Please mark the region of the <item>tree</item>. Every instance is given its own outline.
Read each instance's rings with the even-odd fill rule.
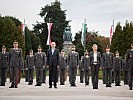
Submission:
[[[13,47],[13,43],[16,39],[17,40],[19,44],[19,48],[20,46],[23,50],[23,45],[24,41],[23,43],[23,38],[22,34],[21,29],[16,26],[16,23],[12,20],[13,19],[8,16],[3,17],[1,16],[0,16],[0,48],[3,44],[4,45],[8,48],[6,49],[9,50],[9,48]]]
[[[133,42],[133,24],[131,21],[130,24],[127,20],[124,27],[123,25],[123,29],[119,22],[117,25],[114,33],[114,35],[113,33],[111,48],[112,52],[116,52],[114,51],[118,50],[121,56],[124,57],[127,50],[128,49],[130,48],[131,42]]]
[[[29,50],[32,49],[32,45],[33,41],[31,44],[31,32],[26,26],[25,29],[25,53],[26,55],[29,54]]]
[[[57,46],[57,49],[58,47],[60,51],[61,50],[63,46],[63,33],[65,28],[68,24],[69,21],[66,21],[66,17],[65,10],[63,10],[65,11],[61,10],[61,5],[60,1],[59,1],[55,0],[57,1],[51,3],[51,5],[46,5],[46,6],[41,8],[41,11],[39,15],[44,19],[44,22],[39,23],[38,21],[36,25],[34,25],[34,32],[37,33],[40,38],[42,47],[43,47],[44,51],[46,51],[48,47],[49,46],[46,46],[47,39],[48,33],[47,24],[45,24],[49,22],[53,23],[52,29],[51,32],[51,40],[56,42]]]
[[[85,46],[87,51],[90,51],[88,52],[92,51],[92,48],[93,44],[97,44],[98,46],[98,51],[103,52],[103,48],[101,47],[103,47],[101,41],[98,39],[99,35],[98,36],[96,32],[87,32],[86,35],[86,40],[85,38],[86,42],[85,40],[86,44],[85,42],[86,45]],[[81,32],[78,33],[77,32],[74,40],[73,43],[76,47],[76,51],[79,52],[79,55],[82,56],[84,55],[84,49],[81,43]]]

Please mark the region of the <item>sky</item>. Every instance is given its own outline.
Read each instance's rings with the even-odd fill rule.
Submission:
[[[68,24],[71,26],[73,37],[74,37],[77,32],[81,31],[82,25],[82,23],[84,23],[85,18],[86,20],[88,31],[94,31],[99,33],[97,34],[104,36],[109,37],[110,33],[110,29],[112,24],[113,24],[113,18],[114,20],[114,28],[119,21],[123,26],[125,24],[126,20],[131,21],[133,21],[133,0],[60,0],[60,1],[62,5],[61,6],[62,10],[66,10],[66,16],[67,20],[73,20]],[[38,22],[42,22],[43,20],[38,14],[40,13],[41,7],[45,7],[45,5],[50,4],[56,0],[0,0],[0,14],[3,16],[7,15],[12,16],[17,18],[21,21],[22,21],[23,23],[25,18],[25,22],[29,29],[33,30],[33,24],[36,24],[37,20]]]

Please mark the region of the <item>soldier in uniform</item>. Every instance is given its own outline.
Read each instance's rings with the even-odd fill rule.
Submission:
[[[47,66],[49,69],[49,88],[52,88],[52,82],[54,82],[54,88],[57,88],[58,76],[58,72],[57,71],[59,68],[59,52],[57,48],[54,47],[56,47],[56,43],[54,42],[51,43],[51,47],[47,52]]]
[[[127,51],[126,56],[126,65],[128,68],[129,72],[128,76],[129,74],[129,84],[128,82],[129,86],[129,90],[132,90],[133,84],[133,43],[132,41],[131,48],[131,49]]]
[[[5,86],[6,78],[6,71],[8,67],[9,63],[9,54],[10,53],[6,52],[6,48],[3,44],[2,51],[1,53],[0,51],[0,64],[1,72],[0,77],[1,75],[1,81],[0,86]]]
[[[23,64],[22,59],[22,49],[20,48],[18,48],[18,42],[15,41],[13,44],[14,48],[11,48],[9,53],[10,67],[10,72],[11,76],[10,74],[11,78],[11,86],[8,88],[19,88],[17,87],[18,83],[18,71],[20,67],[22,67]]]
[[[65,85],[65,77],[67,64],[67,58],[65,57],[65,53],[62,49],[61,54],[59,58],[59,66],[60,80],[60,85]]]
[[[79,63],[80,76],[80,83],[84,83],[83,78],[84,80],[84,71],[83,60],[83,56],[81,56],[81,59]]]
[[[28,85],[32,85],[33,81],[34,67],[35,67],[34,64],[34,59],[33,50],[30,50],[29,53],[30,54],[26,56],[26,67],[28,70]]]
[[[115,56],[113,60],[113,66],[114,72],[115,86],[122,86],[120,84],[121,78],[120,75],[121,77],[121,73],[122,63],[122,59],[123,58],[119,57],[119,53],[120,52],[116,51]]]
[[[124,85],[127,85],[128,83],[128,69],[126,63],[126,59],[122,59],[122,64],[123,76],[124,80],[122,81],[124,81]]]
[[[70,80],[69,80],[72,87],[76,87],[75,80],[76,82],[77,69],[79,65],[79,56],[78,52],[75,51],[75,45],[74,47],[73,45],[72,50],[68,55],[68,61],[69,71],[69,75],[70,79],[69,77]]]
[[[34,86],[41,86],[42,82],[43,73],[42,70],[43,72],[43,67],[45,67],[45,53],[42,52],[42,49],[40,45],[39,44],[38,51],[38,52],[34,54],[34,59],[36,74],[36,85]]]
[[[47,69],[48,71],[47,66],[46,62],[47,64],[47,58],[45,54],[45,66],[43,68],[43,74],[42,83],[45,83],[46,85],[46,77],[47,71]]]
[[[85,76],[85,86],[88,85],[89,85],[89,81],[90,71],[90,61],[89,52],[87,51],[86,50],[85,55],[83,59],[83,64]]]
[[[113,61],[113,53],[110,52],[110,48],[108,45],[106,48],[106,53],[103,53],[102,60],[102,67],[104,72],[102,73],[105,73],[105,77],[102,77],[106,79],[105,80],[106,87],[111,87],[112,79],[112,75]]]
[[[98,89],[98,82],[99,76],[98,78],[99,72],[99,71],[101,64],[101,53],[97,51],[98,47],[95,43],[92,48],[93,48],[93,51],[90,52],[90,64],[92,77],[92,81],[93,89]]]

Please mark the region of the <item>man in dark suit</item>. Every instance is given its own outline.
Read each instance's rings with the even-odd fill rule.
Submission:
[[[34,57],[35,61],[34,59],[36,73],[36,85],[34,86],[41,86],[42,82],[43,72],[43,67],[45,67],[45,53],[42,52],[42,49],[40,45],[38,48],[38,52],[34,54]]]
[[[105,80],[106,87],[111,87],[112,79],[112,75],[113,61],[113,53],[110,52],[110,48],[108,45],[106,48],[106,53],[103,53],[102,58],[102,67],[104,72],[102,73],[105,73],[105,77],[102,77],[106,79]]]
[[[0,86],[5,86],[6,78],[6,71],[8,67],[9,63],[9,54],[10,53],[6,52],[6,48],[3,44],[2,51],[1,53],[0,51],[0,65],[1,71],[0,75],[1,77],[1,81]]]
[[[51,43],[51,47],[47,52],[47,67],[49,67],[49,88],[52,88],[52,82],[54,82],[54,88],[57,88],[58,75],[57,71],[59,67],[59,53],[58,49],[54,48],[56,47],[56,43],[54,42]]]
[[[18,42],[15,41],[13,44],[14,48],[11,48],[9,53],[10,67],[10,72],[11,76],[10,74],[11,78],[11,86],[8,88],[19,88],[17,87],[18,83],[18,75],[19,67],[20,69],[23,65],[22,56],[22,49],[20,48],[18,48]]]
[[[121,77],[120,78],[121,74],[122,62],[122,58],[119,56],[119,52],[117,50],[115,54],[116,55],[113,60],[113,66],[114,72],[115,86],[122,86],[120,85]]]
[[[126,66],[128,67],[129,73],[129,90],[132,90],[133,84],[133,43],[132,41],[131,48],[131,49],[127,51],[126,56]]]
[[[92,81],[93,89],[98,89],[98,82],[99,76],[98,78],[99,74],[99,69],[101,65],[101,53],[97,51],[98,47],[95,43],[92,48],[94,49],[92,50],[94,51],[90,52],[90,64],[92,77]]]

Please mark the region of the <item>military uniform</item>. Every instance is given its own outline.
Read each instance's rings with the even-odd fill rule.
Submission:
[[[65,84],[65,77],[67,64],[67,58],[64,56],[60,55],[59,60],[59,66],[60,80],[60,84],[63,85]]]
[[[43,66],[43,74],[42,83],[46,83],[46,77],[47,71],[48,69],[46,65],[47,61],[46,55],[45,57],[45,66]]]
[[[18,71],[20,67],[22,67],[23,64],[22,59],[22,49],[20,48],[11,48],[9,53],[10,65],[10,69],[11,83],[11,88],[15,87],[16,88],[17,88],[18,76]]]
[[[123,75],[124,81],[124,85],[128,84],[128,69],[126,64],[126,60],[124,59],[122,59],[122,65]]]
[[[80,76],[80,83],[84,83],[84,68],[83,63],[83,59],[81,58],[80,62],[79,60],[79,64]]]
[[[43,75],[42,70],[44,65],[45,67],[45,53],[40,52],[42,53],[36,52],[38,53],[35,53],[34,57],[35,61],[35,65],[36,75],[36,86],[41,86],[42,82],[42,77]]]
[[[126,54],[126,64],[128,68],[129,72],[129,84],[128,82],[129,86],[129,89],[132,90],[133,84],[133,49],[129,50],[128,50]]]
[[[89,81],[90,69],[90,57],[88,56],[89,57],[84,56],[83,60],[83,64],[85,76],[85,85],[89,85]]]
[[[101,53],[99,52],[97,52],[96,56],[97,54],[97,59],[96,57],[97,61],[94,61],[95,57],[94,59],[94,51],[91,52],[90,53],[90,64],[92,77],[92,81],[93,89],[98,89],[98,82],[99,76],[98,78],[99,73],[99,69],[101,65]]]
[[[9,63],[9,53],[7,52],[0,52],[0,66],[1,72],[0,77],[1,75],[1,81],[0,86],[5,86],[6,78],[6,71],[8,67]]]
[[[122,62],[122,58],[120,57],[114,57],[113,64],[114,74],[115,84],[116,86],[120,86],[121,76],[120,78],[121,74]]]
[[[69,71],[69,75],[70,79],[69,77],[70,81],[69,79],[71,86],[77,86],[75,84],[77,72],[77,70],[79,63],[79,56],[78,52],[77,52],[73,51],[75,52],[70,52],[68,55],[68,61]]]
[[[34,55],[27,55],[26,58],[26,67],[28,70],[28,79],[29,85],[32,85],[33,81],[34,69]]]
[[[103,53],[102,58],[102,63],[103,71],[105,72],[103,72],[105,75],[106,76],[102,78],[105,78],[105,81],[106,87],[111,87],[112,79],[112,75],[113,61],[113,54],[109,52],[110,53]]]

